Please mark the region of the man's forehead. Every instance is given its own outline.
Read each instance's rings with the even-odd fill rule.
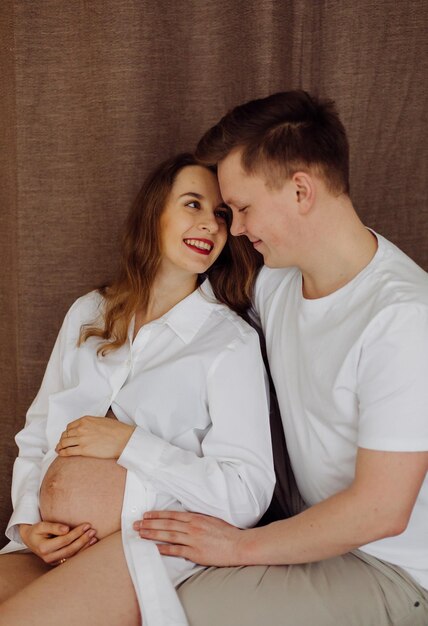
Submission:
[[[224,201],[228,204],[239,204],[239,197],[245,192],[250,176],[242,167],[241,158],[241,150],[234,150],[226,156],[223,160],[218,163],[217,173],[220,187]]]
[[[266,179],[256,172],[252,173],[245,171],[242,165],[241,156],[242,150],[235,150],[226,156],[223,160],[219,162],[217,171],[220,188],[225,204],[238,206],[243,203],[246,204],[255,193],[259,193],[267,190]]]
[[[228,153],[218,164],[218,170],[219,176],[226,178],[230,175],[236,174],[247,175],[243,168],[241,159],[242,155],[242,148],[237,148]]]

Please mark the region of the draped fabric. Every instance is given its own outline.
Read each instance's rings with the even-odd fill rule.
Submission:
[[[331,0],[185,0],[175,3],[165,0],[98,0],[75,2],[56,0],[3,0],[0,7],[0,138],[0,340],[3,351],[0,361],[0,466],[3,486],[0,491],[0,524],[3,529],[10,514],[10,474],[16,450],[12,437],[24,424],[25,411],[36,392],[65,311],[76,297],[110,278],[115,268],[118,237],[126,211],[147,172],[155,163],[176,152],[192,149],[202,133],[230,108],[242,102],[277,91],[300,88],[335,99],[349,134],[351,149],[351,196],[365,223],[392,240],[427,270],[428,266],[427,138],[427,39],[428,5],[425,0],[344,0],[338,3]]]

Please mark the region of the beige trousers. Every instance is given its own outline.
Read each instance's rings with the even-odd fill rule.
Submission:
[[[182,583],[178,590],[191,626],[428,626],[428,593],[400,569],[357,550],[346,555],[311,564],[284,566],[260,566],[209,568]]]

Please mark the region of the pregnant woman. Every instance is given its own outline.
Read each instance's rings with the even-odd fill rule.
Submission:
[[[149,509],[189,510],[215,516],[241,527],[253,525],[268,507],[274,484],[264,371],[256,332],[245,321],[258,261],[246,240],[229,236],[230,211],[222,202],[215,173],[197,163],[191,155],[183,154],[162,163],[145,182],[130,213],[123,238],[121,271],[114,282],[77,300],[67,314],[52,353],[40,390],[28,412],[25,428],[16,436],[19,452],[14,468],[12,487],[13,513],[6,532],[10,541],[0,556],[0,623],[10,626],[69,625],[171,626],[188,624],[174,587],[201,568],[185,559],[161,556],[155,544],[140,537],[132,525]]]

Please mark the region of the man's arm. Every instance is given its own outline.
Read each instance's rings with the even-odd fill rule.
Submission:
[[[262,564],[288,564],[312,562],[333,557],[380,539],[400,534],[406,529],[416,499],[428,469],[428,452],[384,452],[359,448],[356,461],[355,479],[349,488],[313,506],[296,516],[259,528],[240,530],[215,518],[189,513],[178,513],[169,511],[151,512],[135,525],[142,537],[168,543],[157,546],[162,554],[184,557],[200,564],[220,566]]]

